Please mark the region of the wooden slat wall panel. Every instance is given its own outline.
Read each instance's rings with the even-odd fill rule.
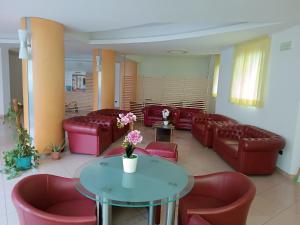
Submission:
[[[130,110],[134,112],[140,120],[143,116],[141,111],[144,106],[161,104],[164,105],[169,105],[175,107],[183,107],[198,108],[206,111],[207,109],[208,89],[209,82],[207,77],[203,76],[199,77],[186,77],[160,76],[155,75],[151,76],[138,76],[137,83],[138,81],[137,90],[137,101],[130,101]]]
[[[67,104],[71,102],[77,102],[78,110],[81,112],[89,112],[93,110],[93,78],[91,75],[87,75],[86,78],[86,90],[81,92],[72,92],[66,91],[66,100],[65,100]]]
[[[130,110],[130,102],[132,101],[136,101],[137,85],[137,63],[133,61],[129,60],[125,60],[125,61],[121,63],[121,85],[120,89],[121,97],[120,95],[121,103],[121,109]]]

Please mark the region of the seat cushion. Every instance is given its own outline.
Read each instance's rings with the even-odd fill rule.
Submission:
[[[92,201],[88,199],[84,200],[76,200],[64,202],[57,203],[51,206],[45,210],[46,212],[57,215],[66,216],[95,216],[96,204]]]
[[[162,157],[173,160],[173,161],[177,161],[178,159],[177,154],[178,156],[177,149],[177,144],[173,143],[165,142],[152,142],[146,146],[145,150],[149,152],[152,155],[154,155]]]
[[[188,223],[188,219],[187,210],[190,209],[201,209],[216,208],[221,207],[226,205],[227,204],[223,201],[212,197],[207,196],[203,196],[197,195],[199,196],[193,195],[189,195],[180,200],[179,205],[179,213],[181,217],[180,219],[181,219],[183,225],[187,225]]]
[[[223,152],[229,155],[234,158],[237,158],[238,156],[238,148],[239,142],[236,140],[224,138],[219,138],[219,142],[222,146],[222,152]]]

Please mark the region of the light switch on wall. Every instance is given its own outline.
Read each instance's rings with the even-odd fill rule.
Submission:
[[[283,51],[290,50],[292,46],[292,42],[291,41],[288,41],[280,43],[280,51]]]

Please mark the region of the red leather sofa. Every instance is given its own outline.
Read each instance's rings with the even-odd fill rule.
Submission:
[[[16,208],[19,219],[20,225],[74,225],[72,224],[81,225],[96,225],[96,206],[95,202],[83,196],[75,189],[74,184],[75,180],[73,179],[46,174],[40,174],[36,175],[32,175],[24,178],[17,183],[13,189],[12,194],[12,201]]]
[[[170,111],[169,120],[172,120],[172,114],[173,108],[168,106],[158,105],[150,105],[152,106],[148,106],[144,107],[142,111],[144,115],[144,125],[147,126],[151,126],[156,122],[163,121],[162,112],[163,109],[167,109]]]
[[[119,116],[119,114],[126,114],[129,112],[125,110],[113,109],[102,109],[100,110],[94,111],[87,114],[87,116],[92,117],[97,117],[98,120],[100,120],[103,118],[105,121],[109,116],[112,120],[112,140],[113,142],[117,140],[128,132],[129,126],[127,125],[122,128],[118,128],[117,125],[117,119]]]
[[[199,114],[203,113],[203,110],[194,108],[190,108],[178,107],[177,108],[173,110],[172,116],[172,120],[174,124],[176,129],[192,130],[192,125],[193,117]]]
[[[213,131],[214,127],[220,125],[233,124],[237,123],[236,121],[228,117],[218,114],[201,114],[197,116],[196,115],[193,119],[192,126],[192,133],[195,138],[200,141],[200,142],[203,146],[211,148],[213,144]]]
[[[179,201],[178,220],[178,225],[245,225],[250,205],[255,195],[256,189],[252,181],[245,175],[235,172],[221,172],[218,173],[195,177],[195,182],[192,190],[184,197]]]
[[[79,116],[63,120],[63,125],[64,129],[68,134],[69,146],[70,152],[74,153],[89,154],[98,156],[102,152],[112,143],[112,120],[109,116],[106,119],[102,118],[99,121],[96,117]]]
[[[254,126],[237,124],[239,125],[216,126],[214,132],[214,136],[213,149],[236,170],[242,173],[250,175],[255,175],[272,174],[274,171],[276,166],[276,162],[279,151],[283,149],[285,145],[284,139],[278,135]]]

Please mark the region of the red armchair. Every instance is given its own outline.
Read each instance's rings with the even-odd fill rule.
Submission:
[[[202,225],[245,225],[247,219],[248,211],[255,194],[255,187],[252,181],[245,175],[235,172],[222,172],[208,175],[195,177],[195,183],[191,192],[179,201],[178,225],[200,225],[195,222],[200,221]],[[202,218],[192,217],[196,215]]]
[[[192,126],[192,133],[195,138],[200,141],[200,142],[203,146],[211,148],[213,144],[213,134],[214,126],[219,125],[233,124],[237,123],[236,121],[228,117],[218,114],[202,114],[197,116],[196,115],[193,119]]]
[[[76,180],[45,174],[28,176],[24,178],[16,184],[12,192],[12,199],[17,211],[20,223],[20,225],[78,225],[96,225],[96,203],[86,198],[77,191],[74,186],[74,181]]]
[[[173,112],[173,122],[175,126],[176,129],[181,129],[190,130],[192,129],[192,125],[193,117],[199,114],[203,113],[203,110],[194,108],[189,108],[177,107]]]
[[[157,105],[150,105],[152,106],[148,106],[144,107],[142,111],[144,115],[144,125],[147,126],[151,126],[156,122],[163,121],[162,112],[163,109],[168,109],[170,112],[169,118],[173,119],[172,118],[172,111],[173,111],[171,107],[167,106]]]
[[[254,126],[246,125],[230,125],[226,126],[217,126],[214,131],[214,138],[213,147],[216,152],[236,170],[242,173],[250,175],[261,175],[272,174],[276,167],[276,162],[279,151],[283,149],[285,145],[285,141],[281,136]]]
[[[101,120],[103,118],[105,121],[109,116],[112,120],[112,140],[113,142],[117,140],[128,132],[129,126],[127,125],[122,128],[118,128],[117,125],[117,119],[121,113],[126,114],[129,112],[125,110],[113,109],[102,109],[100,110],[94,111],[90,113],[87,114],[87,116],[91,117],[95,117],[99,120]]]
[[[112,143],[112,123],[111,118],[98,120],[93,117],[79,116],[64,120],[63,125],[64,129],[68,134],[69,146],[70,152],[74,153],[89,154],[98,156],[102,152]]]

